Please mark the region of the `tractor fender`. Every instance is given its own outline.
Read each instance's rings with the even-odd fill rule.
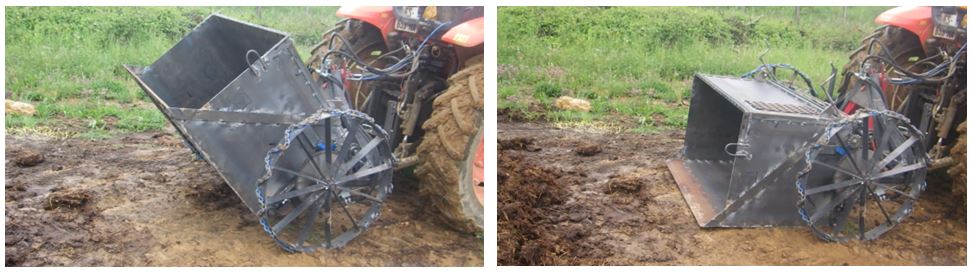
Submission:
[[[931,7],[897,7],[886,11],[879,15],[875,20],[876,23],[884,25],[899,27],[909,31],[916,35],[920,39],[920,43],[924,45],[927,39],[932,35],[934,26]]]
[[[380,30],[382,38],[386,40],[389,32],[392,31],[395,21],[395,17],[391,6],[344,6],[339,8],[336,14],[339,17],[359,20],[374,26]]]
[[[442,36],[441,40],[447,43],[465,47],[474,47],[483,43],[484,39],[484,17],[479,17],[474,19],[464,22],[452,28]]]

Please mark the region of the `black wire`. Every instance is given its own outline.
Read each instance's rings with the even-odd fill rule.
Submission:
[[[334,40],[339,39],[343,46],[338,50],[342,55],[351,59],[356,63],[365,68],[369,72],[380,75],[385,75],[388,73],[393,72],[397,70],[383,70],[375,68],[371,66],[357,56],[355,52],[351,51],[352,46],[347,40],[347,39],[338,33],[331,33],[331,37],[328,46],[328,51],[321,59],[322,62],[328,58],[333,52],[339,52],[334,50],[333,51]]]
[[[334,24],[336,25],[330,29],[329,29],[323,33],[322,37],[327,37],[327,35],[332,33],[340,29],[340,24],[344,24],[345,22],[349,20],[350,19],[343,19]],[[322,41],[314,46],[311,50],[311,52],[313,52],[320,48],[320,47],[324,45],[324,40],[322,40]]]
[[[918,73],[916,74],[907,70],[892,60],[888,58],[881,56],[876,55],[872,55],[865,58],[862,63],[866,63],[868,61],[872,59],[877,59],[882,61],[889,65],[899,72],[901,72],[907,76],[912,78],[916,80],[925,81],[939,81],[944,78],[931,78],[944,70],[936,72],[938,73],[930,74],[934,69],[928,71],[924,73]],[[946,64],[949,66],[947,70],[950,75],[951,71],[955,70],[957,62],[955,62],[956,58],[954,58],[947,62],[938,65]]]
[[[871,38],[866,52],[868,56],[864,58],[860,65],[860,71],[862,71],[865,66],[866,62],[871,59],[879,59],[885,62],[895,69],[898,70],[908,76],[914,78],[919,78],[921,77],[909,71],[896,63],[889,51],[889,47],[885,44],[875,38]],[[886,56],[872,55],[873,46],[876,44],[880,45],[881,49],[880,53]]]
[[[869,86],[867,87],[878,90],[878,92],[877,92],[882,101],[883,105],[888,105],[887,100],[884,93],[882,88],[878,82],[877,83],[876,78],[870,77],[869,77],[863,81]]]
[[[771,69],[766,73],[771,73],[774,81],[778,83],[778,77],[775,75],[777,68],[783,68],[788,69],[792,71],[804,81],[808,87],[808,91],[811,95],[815,97],[819,97],[813,86],[810,78],[804,73],[800,70],[790,65],[769,65],[768,69]]]
[[[886,45],[875,38],[871,38],[867,50],[867,56],[860,64],[860,71],[862,71],[868,61],[872,59],[878,59],[891,66],[895,70],[902,73],[911,78],[921,81],[940,81],[943,79],[931,78],[938,73],[930,74],[933,69],[930,70],[924,73],[914,73],[898,64],[889,51],[889,49]],[[952,59],[938,65],[948,64],[949,68],[949,75],[953,69],[954,70],[957,62],[955,61],[961,56],[954,56]],[[883,50],[880,51],[881,54],[886,56],[873,55],[872,51],[874,44],[878,44]],[[939,53],[918,61],[918,63],[926,61],[941,55],[940,51]]]

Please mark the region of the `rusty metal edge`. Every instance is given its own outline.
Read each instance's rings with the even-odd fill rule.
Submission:
[[[674,178],[676,183],[699,226],[704,227],[709,227],[710,220],[716,215],[708,198],[700,187],[691,173],[685,166],[683,160],[679,159],[666,160],[666,165]]]

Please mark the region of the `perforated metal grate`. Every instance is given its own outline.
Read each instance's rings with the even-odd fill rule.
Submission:
[[[812,107],[804,105],[798,105],[779,103],[764,102],[754,101],[746,101],[749,105],[758,110],[767,111],[798,114],[815,115],[820,113],[820,111]]]

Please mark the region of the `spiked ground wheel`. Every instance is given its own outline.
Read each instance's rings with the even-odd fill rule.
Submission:
[[[327,114],[320,119],[292,126],[280,146],[270,151],[267,157],[268,171],[259,187],[263,209],[260,213],[263,227],[285,250],[307,252],[322,248],[339,248],[365,230],[378,216],[383,202],[392,189],[391,179],[394,161],[386,134],[367,117],[351,115]]]
[[[818,236],[826,240],[843,242],[855,239],[873,240],[890,230],[911,213],[919,195],[926,186],[925,178],[928,161],[923,143],[924,135],[911,125],[907,119],[895,113],[886,112],[861,111],[841,121],[828,126],[825,133],[806,154],[807,169],[800,173],[797,184],[800,195],[800,214]]]

